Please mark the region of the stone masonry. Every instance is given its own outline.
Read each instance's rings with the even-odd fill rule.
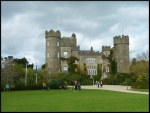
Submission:
[[[58,29],[56,32],[52,30],[48,31],[45,31],[46,45],[46,54],[45,52],[46,60],[46,67],[52,75],[60,72],[65,72],[68,70],[68,66],[66,61],[64,61],[60,60],[61,56],[63,58],[67,58],[71,56],[74,56],[78,58],[80,60],[77,62],[75,62],[81,66],[85,63],[87,67],[87,74],[91,77],[97,75],[97,67],[99,63],[102,66],[103,74],[101,79],[103,79],[111,75],[108,73],[110,72],[108,59],[105,59],[101,57],[104,55],[107,57],[110,53],[111,46],[102,46],[102,52],[96,51],[93,50],[93,47],[92,47],[88,50],[80,50],[80,46],[77,46],[77,39],[75,34],[74,33],[70,36],[72,37],[61,37],[61,33]],[[117,63],[117,72],[128,73],[129,71],[129,36],[124,36],[124,34],[121,38],[121,36],[115,36],[114,39],[114,57]]]

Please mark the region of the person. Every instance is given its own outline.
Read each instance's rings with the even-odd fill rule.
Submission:
[[[62,83],[62,87],[60,88],[65,89],[64,84],[65,83]]]
[[[75,85],[75,93],[77,90],[77,81],[74,81]]]
[[[102,89],[103,84],[102,79],[100,83],[101,87]]]
[[[78,85],[78,90],[81,91],[81,85],[79,81],[77,85]]]
[[[42,84],[43,88],[44,91],[45,85],[44,81]]]
[[[99,84],[99,80],[97,83],[99,89],[100,82]]]
[[[47,88],[46,83],[44,84],[45,90]]]
[[[96,80],[95,84],[96,82],[96,87],[98,85]]]

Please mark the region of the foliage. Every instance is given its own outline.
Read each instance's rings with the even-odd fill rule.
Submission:
[[[26,58],[25,57],[21,59],[14,58],[16,59],[13,59],[14,63],[21,64],[24,66],[25,69],[26,63],[28,64],[28,62]]]
[[[81,75],[85,75],[86,78],[87,74],[87,70],[86,63],[83,63],[83,65],[77,64],[77,73]]]
[[[84,63],[84,70],[83,74],[86,75],[87,75],[87,70],[86,63]]]
[[[50,84],[49,82],[47,86],[51,88],[49,89],[59,89],[59,86],[61,86],[61,84],[60,80],[52,79],[54,80],[51,80]]]
[[[106,78],[102,81],[106,84],[113,85],[131,85],[135,82],[136,78],[136,76],[132,74],[122,73],[118,73],[113,76],[108,77],[110,78]]]
[[[102,75],[102,65],[101,64],[97,64],[97,75],[92,77],[94,78],[95,82],[96,80],[99,81],[101,79]]]
[[[131,64],[130,70],[132,74],[133,73],[138,76],[143,75],[147,76],[148,74],[149,76],[149,65],[147,61],[143,60],[139,61],[137,61]]]
[[[46,64],[44,64],[40,67],[43,69],[47,68],[46,67]]]
[[[149,89],[149,76],[144,76],[140,75],[136,80],[136,81],[132,86],[132,88],[143,89]]]
[[[115,75],[117,72],[117,63],[114,58],[111,63],[110,73],[113,75]]]
[[[74,56],[70,56],[69,58],[65,58],[61,57],[60,60],[65,61],[67,61],[68,65],[68,72],[71,73],[75,73],[77,68],[77,64],[75,64],[76,59],[78,62],[79,59],[78,58]]]
[[[149,55],[147,50],[147,53],[145,53],[143,52],[140,56],[138,53],[137,57],[132,59],[131,61],[130,72],[135,75],[137,79],[136,80],[134,84],[131,86],[134,88],[139,88],[137,89],[144,88],[149,88]]]
[[[93,85],[93,81],[89,79],[88,80],[86,79],[87,80],[81,81],[82,86],[83,85]]]

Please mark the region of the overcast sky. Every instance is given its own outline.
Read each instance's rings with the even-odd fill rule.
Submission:
[[[25,57],[30,63],[37,64],[39,68],[45,63],[45,31],[53,29],[55,31],[59,29],[61,33],[61,37],[65,36],[70,37],[75,32],[77,40],[77,45],[80,45],[80,50],[90,50],[90,46],[96,51],[102,51],[102,46],[109,46],[113,47],[113,37],[120,35],[128,35],[130,44],[129,46],[130,54],[130,59],[143,52],[149,51],[149,1],[121,1],[123,2],[115,1],[54,1],[19,1],[2,1],[1,4],[1,38],[1,56],[4,57],[12,56],[15,58],[21,58]]]

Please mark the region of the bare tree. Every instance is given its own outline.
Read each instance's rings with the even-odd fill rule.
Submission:
[[[136,57],[138,61],[145,60],[145,61],[149,61],[149,51],[145,51],[147,52],[142,52],[141,56],[140,54],[136,54],[138,55]]]

